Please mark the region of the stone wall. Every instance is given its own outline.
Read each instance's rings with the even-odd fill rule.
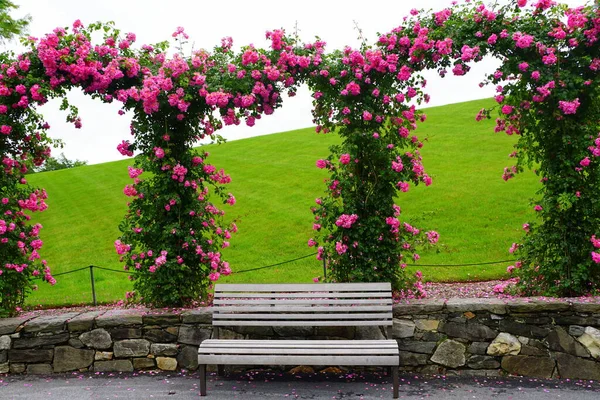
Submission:
[[[600,304],[583,300],[543,300],[521,299],[510,301],[495,299],[452,299],[447,301],[439,300],[417,301],[395,305],[392,335],[399,343],[401,369],[426,374],[458,374],[466,376],[499,376],[510,374],[548,378],[553,377],[600,380]],[[307,339],[341,338],[358,339],[384,339],[384,331],[376,327],[347,328],[331,327],[249,327],[212,331],[210,309],[201,309],[177,313],[137,310],[124,310],[80,312],[0,319],[0,373],[46,374],[56,372],[80,371],[121,372],[146,369],[175,370],[180,369],[197,370],[197,348],[204,339],[217,336],[224,338],[284,338]]]

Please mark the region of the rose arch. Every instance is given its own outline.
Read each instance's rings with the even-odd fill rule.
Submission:
[[[418,151],[422,144],[413,132],[426,116],[415,107],[428,99],[421,70],[436,69],[443,74],[465,75],[470,65],[491,54],[501,59],[501,67],[489,75],[485,83],[496,84],[500,112],[496,130],[519,136],[513,165],[504,171],[505,180],[529,165],[533,165],[544,183],[535,208],[540,214],[539,223],[525,223],[526,237],[513,247],[521,260],[512,267],[521,277],[525,291],[561,294],[595,290],[600,280],[597,232],[600,222],[598,157],[600,153],[598,87],[600,18],[597,4],[573,9],[544,0],[529,4],[522,0],[494,9],[470,3],[435,12],[415,12],[398,27],[380,37],[375,44],[326,53],[324,41],[302,44],[278,29],[267,33],[270,49],[248,47],[233,52],[231,38],[224,39],[212,52],[198,51],[190,57],[166,55],[167,43],[135,47],[135,34],[123,35],[111,25],[75,23],[70,31],[59,29],[39,40],[28,39],[29,51],[18,56],[0,55],[0,148],[3,170],[0,180],[0,308],[12,311],[31,285],[31,277],[41,274],[52,284],[52,274],[40,255],[39,225],[29,226],[29,212],[44,210],[45,191],[29,187],[23,175],[31,165],[40,165],[49,155],[48,127],[36,110],[50,98],[64,98],[66,91],[75,86],[103,102],[118,102],[134,115],[131,125],[132,142],[123,141],[118,148],[123,155],[139,154],[129,172],[132,182],[123,190],[131,199],[115,248],[134,280],[134,288],[145,303],[156,305],[180,305],[205,294],[211,283],[232,270],[219,253],[238,228],[224,225],[218,202],[233,205],[236,198],[225,189],[230,177],[211,163],[207,154],[193,151],[193,143],[225,126],[243,121],[249,125],[281,106],[281,93],[306,82],[313,92],[316,129],[325,133],[335,130],[343,139],[327,159],[317,161],[317,166],[330,172],[325,195],[315,201],[315,236],[308,245],[318,247],[318,257],[325,257],[332,279],[340,281],[392,281],[400,289],[407,284],[403,266],[419,244],[436,243],[437,232],[425,232],[400,221],[401,208],[393,202],[396,195],[419,183],[431,184]],[[80,126],[77,110],[65,102],[69,120]],[[477,118],[490,117],[490,111],[483,109]]]

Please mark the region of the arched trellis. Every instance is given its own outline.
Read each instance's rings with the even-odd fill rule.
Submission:
[[[2,267],[2,307],[15,307],[17,290],[25,290],[32,275],[44,273],[51,282],[50,270],[39,262],[39,227],[27,227],[25,210],[43,210],[45,193],[27,188],[22,176],[30,162],[39,164],[48,156],[47,128],[35,108],[51,97],[62,97],[69,88],[77,86],[92,96],[106,102],[118,101],[135,115],[132,122],[133,143],[123,142],[118,149],[124,154],[140,151],[130,175],[135,182],[124,190],[132,199],[115,248],[136,279],[136,288],[148,304],[180,304],[201,295],[207,284],[230,270],[219,251],[236,228],[221,226],[222,211],[213,204],[216,194],[231,205],[236,199],[223,188],[230,178],[209,163],[205,154],[195,154],[191,147],[198,138],[212,134],[224,124],[249,123],[281,106],[281,93],[305,81],[313,91],[316,130],[338,130],[344,141],[327,159],[316,164],[331,171],[327,192],[314,209],[320,239],[308,242],[325,255],[336,280],[397,280],[404,253],[413,252],[418,229],[399,222],[400,208],[392,202],[398,190],[406,191],[411,183],[430,182],[421,163],[418,138],[411,133],[423,116],[413,105],[427,100],[420,71],[433,68],[460,76],[468,71],[468,65],[491,53],[503,59],[502,67],[490,75],[489,82],[499,85],[497,100],[502,106],[498,129],[521,135],[516,154],[520,163],[504,172],[507,179],[521,168],[523,160],[539,163],[544,182],[541,210],[543,223],[523,242],[521,270],[543,290],[554,287],[535,267],[557,259],[548,256],[548,248],[567,241],[571,257],[549,274],[550,282],[560,280],[565,270],[569,284],[594,280],[593,261],[600,261],[592,250],[600,245],[593,235],[600,217],[597,200],[599,143],[594,141],[598,128],[598,41],[600,22],[597,5],[570,11],[544,0],[527,7],[524,0],[491,11],[481,4],[457,6],[435,13],[417,13],[372,45],[325,54],[323,41],[302,45],[278,30],[268,33],[271,49],[246,48],[233,52],[228,38],[211,53],[201,51],[188,58],[178,55],[167,59],[165,43],[133,49],[135,34],[122,35],[110,25],[75,23],[71,32],[60,29],[38,41],[30,40],[31,51],[15,58],[2,55],[0,98],[1,151],[3,160],[0,253],[7,261]],[[576,222],[576,233],[549,238],[547,249],[538,242],[553,229],[567,232],[558,222],[570,217]],[[557,145],[556,136],[568,132],[574,139]],[[76,109],[71,108],[69,119],[79,125]],[[101,33],[104,40],[95,45],[90,38]],[[569,185],[557,188],[563,176],[569,177]],[[560,157],[562,168],[555,168],[552,157]],[[428,240],[435,243],[437,235],[429,232]],[[141,180],[143,170],[152,174]]]

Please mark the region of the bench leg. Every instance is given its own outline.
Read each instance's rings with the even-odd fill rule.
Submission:
[[[201,364],[200,366],[199,364],[200,384],[200,396],[206,396],[206,364]]]
[[[399,397],[399,368],[398,366],[394,366],[393,368],[392,366],[393,384],[393,398],[396,399]]]
[[[217,374],[219,377],[223,377],[224,375],[224,365],[217,365]]]

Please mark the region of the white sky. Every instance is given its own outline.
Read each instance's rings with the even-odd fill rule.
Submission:
[[[79,0],[14,0],[21,7],[13,16],[28,14],[32,17],[29,34],[38,38],[58,27],[70,26],[78,18],[86,25],[96,21],[114,21],[122,33],[132,32],[137,35],[136,46],[170,39],[177,26],[183,26],[195,48],[212,49],[224,36],[232,36],[235,45],[254,44],[259,47],[267,46],[264,36],[266,30],[283,28],[292,33],[297,22],[302,40],[309,41],[317,35],[326,42],[329,50],[349,45],[357,47],[359,43],[355,20],[370,44],[376,40],[378,32],[384,33],[401,24],[403,17],[413,8],[440,10],[449,5],[452,0],[421,0],[417,2],[402,0],[370,0],[366,1],[348,0],[304,0],[297,2],[266,0],[232,0],[224,1],[180,0],[176,1],[140,0],[105,0],[101,1]],[[63,121],[66,115],[58,110],[59,101],[50,102],[40,109],[51,126],[50,135],[65,142],[65,148],[52,150],[54,156],[62,151],[70,159],[86,160],[91,164],[123,159],[116,149],[117,144],[129,137],[130,116],[117,116],[118,103],[110,105],[91,100],[79,92],[72,92],[69,98],[79,108],[84,128],[77,129]],[[310,92],[304,87],[295,98],[284,98],[284,105],[271,116],[265,116],[252,128],[246,127],[243,122],[238,126],[224,128],[219,134],[231,140],[312,126]],[[442,80],[433,73],[428,76],[428,91],[432,97],[429,106],[433,106],[489,97],[493,96],[493,87],[479,88],[478,84],[495,63],[491,60],[478,63],[466,77],[454,77],[449,74]],[[584,4],[584,0],[568,0],[568,4],[575,6]]]

